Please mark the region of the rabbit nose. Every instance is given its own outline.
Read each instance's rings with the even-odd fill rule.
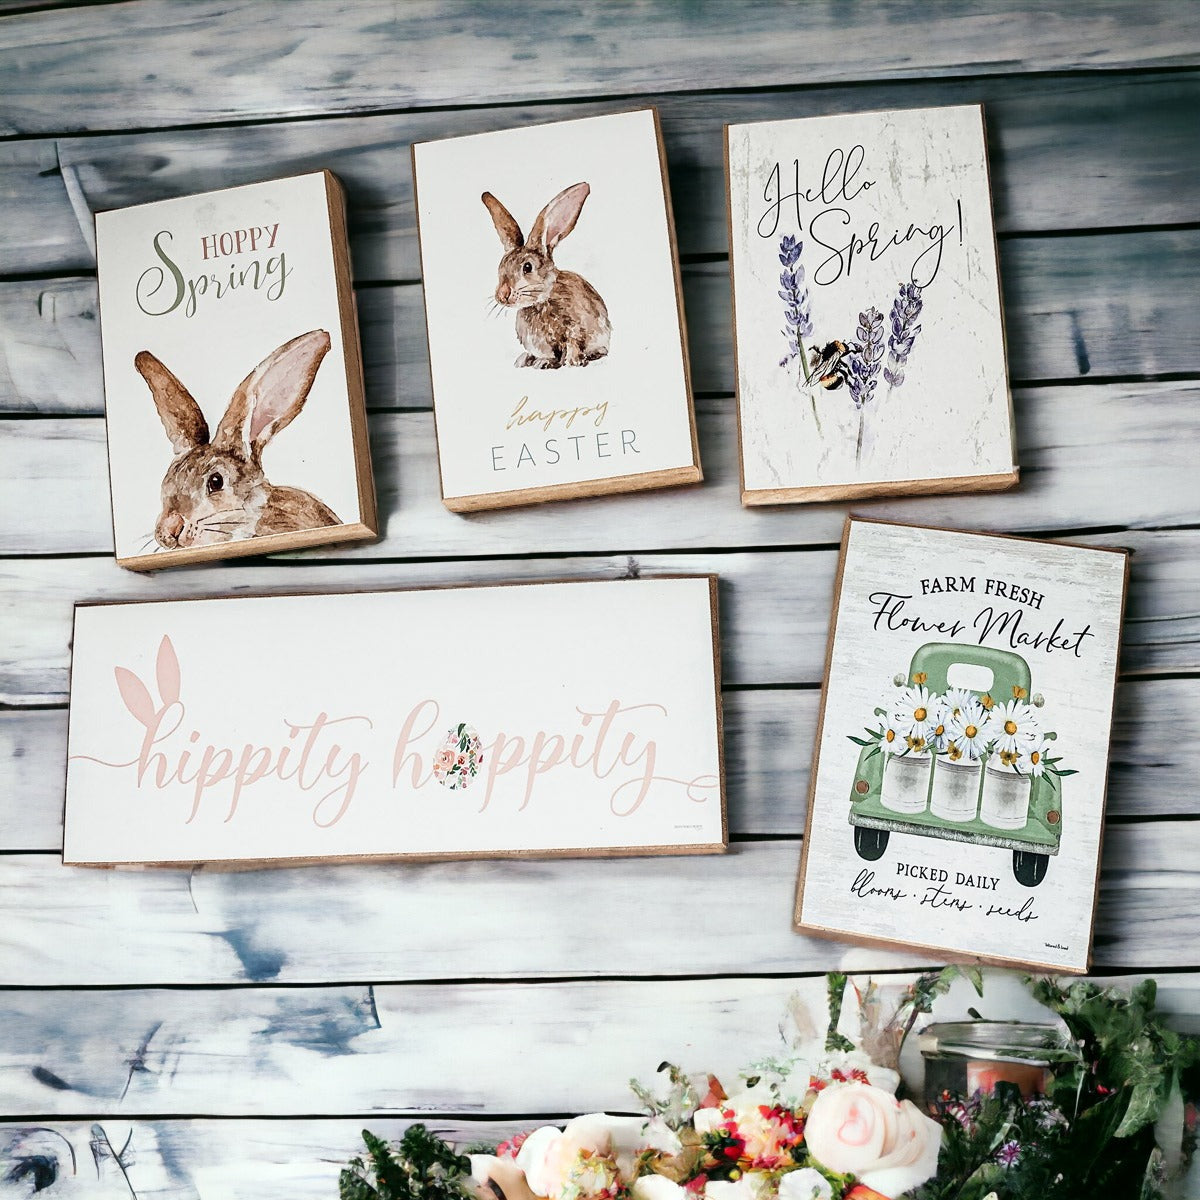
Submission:
[[[507,303],[511,295],[512,291],[511,285],[507,282],[503,282],[497,287],[496,294],[497,300],[501,303]]]
[[[173,540],[177,540],[182,532],[185,524],[184,518],[177,512],[172,512],[165,516],[161,523],[161,528],[164,535]]]

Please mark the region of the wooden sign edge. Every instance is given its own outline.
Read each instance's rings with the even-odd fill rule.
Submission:
[[[1009,369],[1006,322],[996,228],[984,107],[981,101],[946,105],[915,105],[908,108],[867,109],[841,113],[724,123],[722,133],[726,199],[726,215],[732,322],[732,342],[735,373],[735,410],[741,503],[746,507],[831,502],[852,499],[1006,491],[1019,483],[1015,416]],[[741,377],[737,335],[735,259],[732,219],[732,185],[729,161],[729,130],[763,124],[779,124],[796,120],[817,120],[824,116],[870,116],[888,112],[931,111],[953,108],[976,109],[980,119],[985,179],[989,200],[989,214],[1004,367],[1004,386],[1007,405],[1010,454],[1013,464],[1011,472],[888,481],[883,480],[761,489],[746,488],[742,424]]]
[[[540,503],[630,493],[702,483],[703,479],[693,390],[677,237],[660,116],[657,106],[644,105],[525,126],[512,126],[449,137],[411,141],[409,148],[415,217],[433,413],[439,492],[444,506],[451,512],[464,513],[528,506]],[[428,337],[429,320],[419,202],[416,149],[421,146],[512,131],[551,127],[580,121],[645,112],[652,115],[672,268],[683,375],[683,384],[692,457],[690,463],[618,476],[600,476],[593,479],[488,492],[447,495],[441,461],[441,447],[437,432],[437,402]]]
[[[106,214],[154,206],[166,200],[201,198],[243,188],[260,186],[321,175],[324,183],[345,373],[346,397],[350,417],[355,477],[359,503],[359,520],[332,526],[251,537],[217,545],[160,550],[154,553],[122,556],[117,552],[115,496],[110,434],[107,417],[108,397],[105,389],[105,447],[110,493],[110,521],[113,532],[114,561],[122,568],[138,572],[350,542],[365,542],[379,538],[376,490],[371,461],[366,410],[363,365],[355,296],[352,285],[344,192],[340,179],[325,167],[202,192],[186,193],[93,213],[93,235],[97,248],[97,313],[99,318],[102,383],[104,378],[104,318],[99,289],[98,219]]]
[[[392,588],[364,588],[335,591],[306,591],[252,595],[237,593],[191,597],[75,602],[72,607],[71,655],[68,667],[68,696],[72,698],[76,621],[79,609],[254,599],[282,600],[316,596],[347,596],[588,584],[675,580],[707,580],[712,651],[721,841],[680,846],[592,847],[505,851],[470,851],[459,853],[373,854],[259,859],[131,861],[127,862],[89,861],[66,858],[67,789],[74,704],[68,703],[67,751],[63,767],[63,848],[59,856],[62,866],[129,870],[190,867],[232,871],[359,863],[429,863],[475,860],[700,856],[725,854],[729,847],[721,662],[719,630],[719,577],[718,573],[674,573],[635,579],[592,579],[554,578]]]
[[[801,858],[794,897],[792,928],[796,932],[858,946],[928,950],[941,956],[943,962],[978,962],[985,965],[1020,966],[1066,974],[1086,974],[1092,968],[1095,921],[1099,898],[1101,868],[1107,806],[1107,790],[1115,713],[1115,694],[1118,677],[1132,552],[1128,548],[1097,546],[1082,543],[925,524],[850,515],[845,517],[834,586],[822,679],[821,696],[813,748]],[[802,907],[826,708],[831,663],[851,528],[855,524],[872,524],[1057,546],[1123,556],[1125,561],[1120,593],[1113,677],[1113,699],[1108,732],[1109,754],[1105,758],[1099,815],[1099,832],[1095,863],[1087,948],[1082,966],[1070,967],[1001,956],[969,955],[949,948],[859,934],[802,920]]]

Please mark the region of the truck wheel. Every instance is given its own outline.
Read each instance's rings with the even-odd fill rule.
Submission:
[[[1045,877],[1049,862],[1049,856],[1027,851],[1013,850],[1013,870],[1016,880],[1025,887],[1033,888],[1039,885]]]
[[[868,861],[876,861],[883,855],[887,847],[889,839],[889,831],[856,826],[854,832],[854,838],[855,848],[860,857]]]

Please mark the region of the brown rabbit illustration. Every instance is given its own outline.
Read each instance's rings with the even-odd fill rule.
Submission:
[[[556,268],[552,251],[574,227],[590,191],[589,183],[579,182],[558,193],[539,213],[527,239],[523,238],[518,222],[491,192],[481,194],[505,250],[499,265],[495,300],[507,307],[516,307],[516,334],[526,352],[517,357],[515,366],[545,369],[567,366],[584,366],[608,354],[612,330],[606,306],[596,289],[579,274]]]
[[[341,524],[335,513],[317,497],[298,488],[274,486],[265,479],[261,458],[266,445],[301,412],[321,363],[331,344],[328,332],[319,329],[302,334],[271,352],[237,387],[211,441],[203,413],[182,382],[147,349],[135,355],[134,365],[147,383],[175,455],[162,482],[162,510],[155,527],[155,539],[165,549],[196,547],[265,535]]]

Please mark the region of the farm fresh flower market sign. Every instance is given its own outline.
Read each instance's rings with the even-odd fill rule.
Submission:
[[[844,537],[796,914],[797,928],[827,936],[920,946],[946,955],[1082,971],[1088,966],[1127,556],[1110,550],[851,519]]]

